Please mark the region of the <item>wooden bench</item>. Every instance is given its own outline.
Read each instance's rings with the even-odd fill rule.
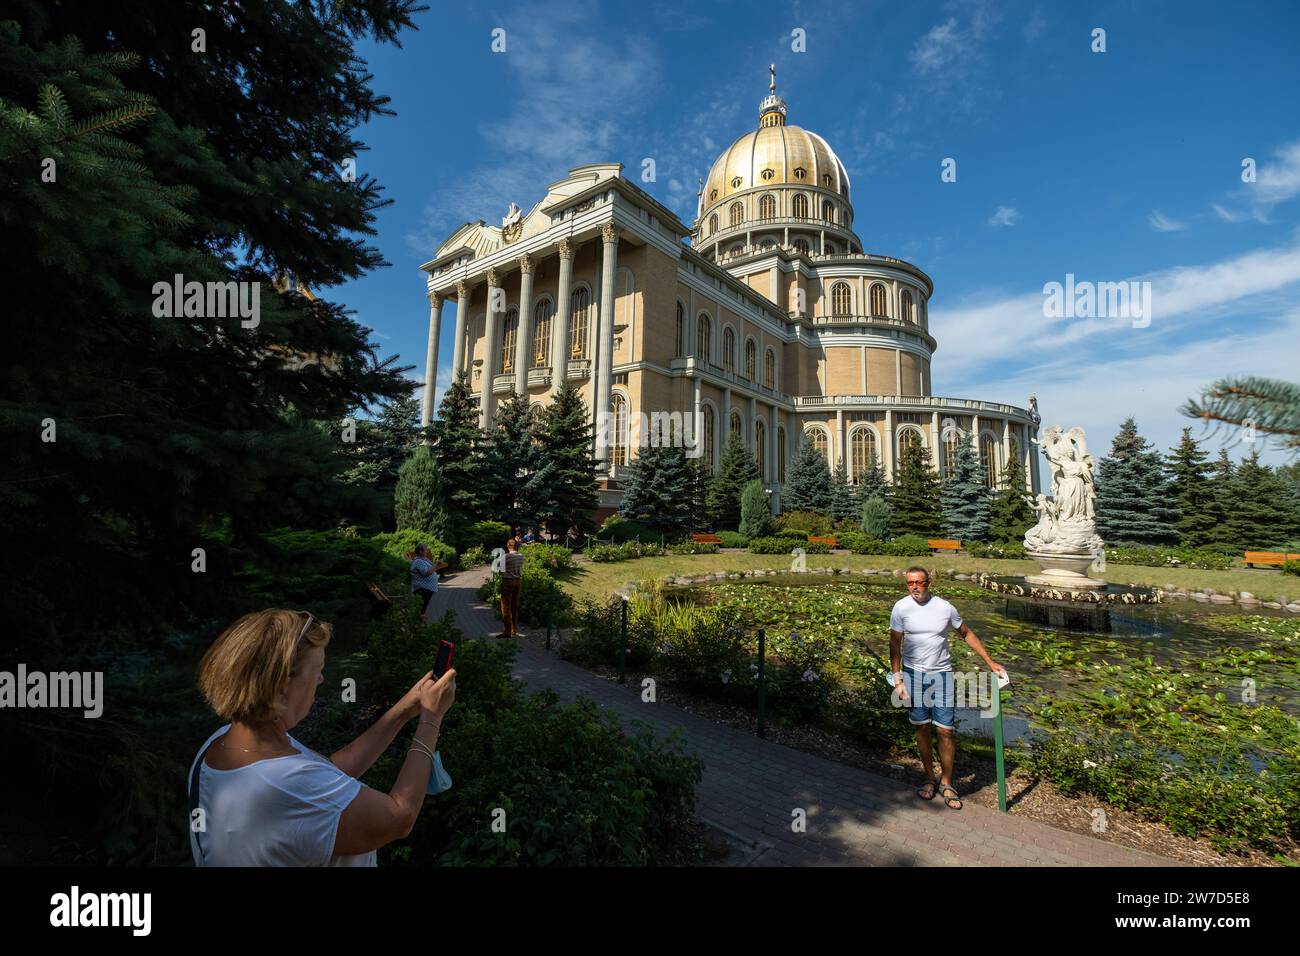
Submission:
[[[810,535],[807,540],[810,542],[819,542],[827,544],[828,548],[832,549],[836,549],[838,546],[837,538],[833,536],[814,536]]]
[[[1300,561],[1300,554],[1289,554],[1280,552],[1246,551],[1244,555],[1244,560],[1248,568],[1258,564],[1279,566],[1288,561]]]
[[[690,538],[692,542],[703,544],[711,544],[722,545],[722,539],[718,535],[710,533],[697,533],[691,533]]]
[[[961,542],[957,540],[943,539],[927,539],[927,544],[930,549],[932,554],[939,552],[952,551],[959,551],[961,547]]]

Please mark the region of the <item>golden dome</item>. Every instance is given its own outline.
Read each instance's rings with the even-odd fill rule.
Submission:
[[[713,164],[704,185],[703,206],[708,209],[733,194],[761,187],[792,186],[812,187],[833,192],[849,202],[850,183],[844,166],[823,138],[797,126],[774,124],[741,135]]]

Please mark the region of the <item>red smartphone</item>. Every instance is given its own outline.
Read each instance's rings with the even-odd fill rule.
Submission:
[[[433,670],[433,677],[436,681],[441,678],[451,666],[454,653],[454,644],[440,639],[435,664]]]

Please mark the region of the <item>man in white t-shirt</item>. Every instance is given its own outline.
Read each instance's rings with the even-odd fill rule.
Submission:
[[[934,781],[931,723],[938,732],[941,775],[938,790],[949,808],[959,810],[963,805],[951,783],[955,750],[955,689],[948,643],[948,630],[956,630],[995,674],[1006,675],[1005,670],[993,661],[982,643],[949,602],[929,592],[930,576],[926,569],[915,565],[905,572],[909,595],[896,602],[890,618],[890,651],[896,702],[910,702],[909,720],[916,728],[917,741],[927,781],[916,793],[923,799],[932,799],[937,791]]]

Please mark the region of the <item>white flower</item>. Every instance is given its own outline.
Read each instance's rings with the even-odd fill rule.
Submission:
[[[1088,759],[1084,759],[1083,764],[1084,769],[1095,768],[1099,765],[1098,764]]]

